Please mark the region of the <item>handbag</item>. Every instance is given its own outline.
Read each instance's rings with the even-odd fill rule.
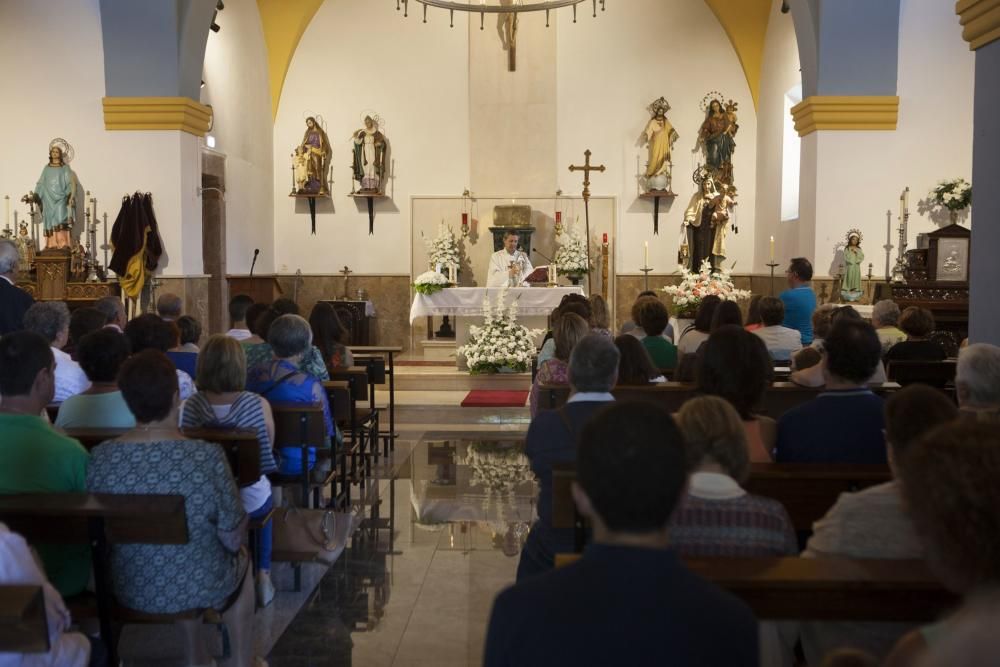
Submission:
[[[274,560],[280,561],[283,554],[289,554],[288,560],[299,561],[313,560],[331,565],[341,556],[352,533],[353,525],[353,515],[319,509],[305,509],[294,507],[286,507],[276,510],[273,519],[273,544]]]

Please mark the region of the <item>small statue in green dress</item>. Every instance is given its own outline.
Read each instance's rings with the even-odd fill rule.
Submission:
[[[864,254],[860,246],[862,235],[858,229],[853,229],[848,232],[847,246],[844,250],[844,257],[845,271],[841,291],[841,296],[844,301],[853,302],[858,300],[863,296],[861,272],[861,265],[864,259]]]

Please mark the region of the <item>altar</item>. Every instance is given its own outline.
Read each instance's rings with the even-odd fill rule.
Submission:
[[[481,324],[484,318],[484,305],[488,299],[490,306],[495,308],[498,297],[504,292],[504,288],[458,287],[447,288],[430,295],[416,293],[411,305],[410,316],[411,325],[421,317],[434,316],[448,316],[456,319],[456,344],[459,348],[469,340],[469,326]],[[507,288],[504,300],[505,307],[516,301],[518,322],[530,329],[547,330],[547,319],[552,310],[559,305],[563,297],[569,294],[585,295],[582,286],[566,286],[562,287],[531,287]],[[465,358],[456,358],[458,369],[465,369]],[[541,345],[541,334],[536,341],[536,345]]]

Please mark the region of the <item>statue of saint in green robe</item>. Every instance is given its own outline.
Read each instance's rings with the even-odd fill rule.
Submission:
[[[64,162],[62,149],[54,145],[50,150],[50,161],[44,168],[35,187],[35,194],[41,206],[44,234],[47,238],[54,237],[53,247],[70,247],[70,231],[73,225],[73,210],[75,206],[75,177],[70,167]]]

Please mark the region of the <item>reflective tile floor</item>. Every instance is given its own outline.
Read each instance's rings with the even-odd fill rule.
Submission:
[[[273,667],[362,665],[463,666],[480,664],[487,622],[494,595],[514,581],[519,551],[534,515],[535,486],[521,447],[522,434],[506,431],[426,434],[416,443],[397,443],[395,490],[395,535],[390,553],[388,531],[360,532],[340,562],[323,575],[314,594],[286,628],[267,657]],[[390,481],[382,481],[381,492],[387,510]]]

